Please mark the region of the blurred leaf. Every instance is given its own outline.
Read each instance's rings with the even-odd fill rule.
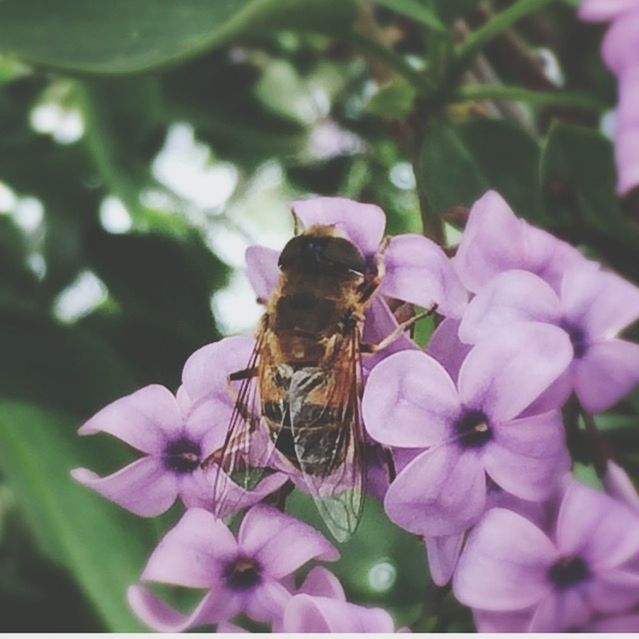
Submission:
[[[0,217],[0,297],[5,298],[10,295],[15,304],[24,303],[25,298],[29,299],[35,292],[36,282],[34,274],[26,268],[26,249],[24,237],[9,217]],[[2,300],[7,303],[7,299]]]
[[[503,120],[482,119],[456,124],[435,121],[426,134],[417,168],[418,189],[435,214],[441,215],[449,208],[455,206],[469,206],[487,190],[494,189],[504,197],[517,213],[533,221],[540,221],[540,200],[538,192],[539,148],[535,141],[515,125]]]
[[[49,319],[4,308],[0,313],[0,387],[4,396],[32,401],[84,416],[112,399],[133,389],[134,383],[130,374],[107,345],[89,333],[74,327],[61,327]]]
[[[49,0],[4,0],[0,5],[0,39],[2,51],[31,63],[65,70],[92,73],[132,73],[146,70],[194,55],[206,49],[223,44],[235,37],[250,30],[285,28],[289,29],[329,33],[347,28],[355,16],[354,3],[349,0],[212,0],[135,0],[112,0],[108,3],[97,0],[60,0],[53,5]]]
[[[137,580],[145,561],[150,540],[154,538],[152,524],[129,515],[73,481],[69,475],[70,468],[92,463],[86,459],[85,448],[75,433],[75,420],[60,413],[44,410],[33,405],[2,401],[0,405],[0,465],[14,488],[34,530],[39,536],[49,538],[58,550],[59,556],[91,600],[110,631],[128,632],[141,630],[142,626],[129,610],[125,597],[126,587]]]
[[[416,90],[404,77],[396,76],[392,82],[382,87],[372,96],[370,101],[367,106],[368,111],[375,114],[392,119],[401,120],[405,118],[412,112],[416,95]]]
[[[447,23],[451,23],[458,18],[465,16],[478,2],[478,0],[420,0],[423,2],[429,3],[434,8],[441,19]]]
[[[434,9],[425,2],[418,0],[375,0],[375,3],[390,10],[401,14],[432,29],[443,29],[444,27]]]

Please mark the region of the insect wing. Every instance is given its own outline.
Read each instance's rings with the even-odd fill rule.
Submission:
[[[311,380],[307,369],[305,379],[292,379],[290,393],[291,428],[296,454],[305,486],[313,498],[322,518],[333,535],[340,543],[348,540],[355,531],[361,518],[365,488],[365,471],[362,451],[363,443],[363,431],[360,416],[358,388],[359,370],[359,332],[355,327],[350,337],[346,339],[336,367],[327,379],[325,371],[316,370],[317,379]],[[313,406],[313,396],[317,396],[323,382],[325,386],[324,391],[325,402],[319,411],[308,410]]]

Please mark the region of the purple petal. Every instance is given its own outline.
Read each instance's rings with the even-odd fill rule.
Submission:
[[[425,539],[429,569],[431,577],[434,583],[439,586],[443,586],[449,582],[455,570],[460,555],[464,540],[465,533],[452,535],[439,537],[430,537]]]
[[[620,194],[627,193],[639,184],[639,158],[636,151],[639,140],[639,74],[639,65],[625,71],[619,79],[618,86],[618,106],[616,114],[615,131],[615,153],[618,178],[617,189]]]
[[[590,413],[596,413],[606,410],[615,404],[633,389],[639,382],[639,345],[622,340],[612,339],[591,344],[582,358],[574,362],[574,381],[575,391],[583,408]]]
[[[212,452],[222,447],[226,437],[232,414],[233,408],[232,404],[226,401],[222,402],[217,399],[203,399],[193,405],[186,417],[185,422],[184,435],[191,440],[200,444],[202,459]]]
[[[570,269],[564,276],[561,295],[566,319],[571,323],[580,327],[590,338],[613,337],[639,318],[639,288],[615,274],[602,271],[590,265],[584,268]]]
[[[614,633],[635,633],[639,632],[639,613],[635,614],[629,614],[606,618],[595,621],[588,625],[587,631],[590,632],[611,634]]]
[[[79,430],[80,434],[85,435],[103,432],[113,435],[142,452],[153,454],[161,453],[168,438],[179,433],[182,428],[182,420],[175,397],[165,387],[158,385],[149,385],[106,406],[84,424]]]
[[[625,471],[617,464],[610,459],[607,461],[605,474],[602,481],[605,489],[608,494],[614,498],[622,502],[634,511],[639,514],[639,496],[633,482]]]
[[[554,492],[558,479],[570,469],[571,460],[565,442],[565,433],[561,414],[558,410],[540,415],[515,420],[502,424],[497,424],[492,428],[493,438],[482,448],[482,460],[486,471],[500,487],[519,498],[534,501],[540,501],[549,497]]]
[[[193,402],[197,402],[203,398],[212,398],[217,399],[223,404],[231,405],[234,403],[229,392],[228,379],[229,374],[247,368],[256,340],[247,336],[234,336],[205,346],[194,352],[186,362],[182,374],[182,380],[184,388]]]
[[[175,527],[168,532],[153,552],[142,575],[141,579],[197,588],[209,588],[219,592],[224,588],[222,578],[223,565],[237,550],[237,544],[232,534],[224,524],[207,511],[196,507],[188,510]]]
[[[404,468],[387,491],[384,504],[386,512],[392,521],[408,531],[428,537],[448,536],[464,531],[477,521],[484,509],[486,497],[486,484],[484,471],[474,451],[459,453],[457,447],[443,446],[421,454]]]
[[[130,586],[127,592],[127,600],[134,613],[147,625],[155,631],[167,633],[176,633],[201,626],[216,623],[234,616],[239,610],[237,597],[220,597],[219,593],[210,593],[205,596],[189,615],[182,614],[158,598],[145,588],[140,586]]]
[[[536,605],[550,589],[546,576],[547,571],[557,557],[557,551],[543,532],[522,516],[500,508],[492,508],[484,517],[469,536],[453,579],[453,590],[458,600],[467,605],[489,611],[514,611]]]
[[[473,617],[477,632],[482,633],[522,633],[527,631],[534,609],[530,609],[504,612],[498,612],[473,609]]]
[[[312,559],[333,561],[339,558],[339,552],[317,531],[309,525],[284,514],[269,506],[256,505],[246,514],[239,532],[239,544],[243,551],[255,556],[262,564],[266,572],[272,577],[278,579],[289,574]]]
[[[279,252],[275,250],[262,246],[257,245],[249,247],[246,251],[245,256],[247,267],[247,276],[258,298],[265,301],[271,297],[276,287],[280,273],[278,264]]]
[[[627,611],[639,603],[639,574],[623,570],[614,570],[599,574],[585,585],[583,590],[591,608],[602,613],[618,613]]]
[[[247,595],[244,608],[247,615],[252,619],[262,622],[271,622],[281,619],[285,608],[291,597],[291,593],[281,584],[271,579],[268,579],[258,586],[254,591]]]
[[[586,624],[592,616],[592,612],[579,589],[566,589],[546,596],[539,604],[530,622],[529,632],[541,633],[566,631],[574,628],[578,628]]]
[[[460,368],[464,360],[472,347],[461,342],[458,335],[460,321],[446,318],[442,321],[432,334],[427,346],[426,352],[443,365],[453,381],[457,381]]]
[[[537,276],[529,272],[520,270],[511,270],[496,275],[476,296],[470,303],[462,319],[459,331],[459,337],[463,342],[474,344],[497,333],[507,330],[515,322],[534,321],[558,324],[561,317],[561,310],[559,298],[550,285]]]
[[[307,575],[299,590],[302,593],[314,596],[320,596],[338,600],[345,601],[346,599],[344,591],[337,577],[327,569],[322,566],[315,566]]]
[[[637,0],[586,0],[579,6],[578,14],[581,19],[587,21],[599,22],[600,21],[605,22],[610,21],[620,16],[626,12],[637,8],[638,4]]]
[[[80,483],[94,490],[107,499],[114,502],[137,515],[145,517],[155,517],[165,512],[174,502],[178,494],[178,486],[176,476],[168,472],[163,466],[160,460],[148,457],[144,457],[105,477],[101,478],[95,473],[85,468],[78,468],[71,471],[71,476]]]
[[[512,325],[509,330],[485,339],[472,350],[464,362],[460,371],[458,384],[460,395],[465,405],[482,410],[495,421],[507,421],[517,416],[535,400],[567,368],[572,359],[573,351],[568,335],[561,329],[551,325],[533,322],[522,322]]]
[[[342,232],[360,249],[364,256],[374,255],[377,251],[384,234],[386,220],[384,212],[376,205],[357,202],[349,199],[337,197],[317,197],[293,202],[292,209],[295,216],[301,221],[305,228],[315,225],[333,225]]]
[[[602,47],[602,55],[606,63],[617,75],[621,75],[635,67],[639,64],[639,48],[637,44],[639,40],[639,11],[625,13],[623,19],[614,21],[605,35]]]
[[[220,622],[217,626],[216,633],[220,634],[225,633],[247,633],[246,629],[243,628],[235,624],[228,622]]]
[[[381,293],[390,297],[410,302],[428,308],[436,304],[438,312],[443,315],[453,317],[460,317],[466,305],[468,296],[449,259],[441,248],[430,240],[420,235],[406,234],[391,239],[383,254],[385,271],[381,286]]]
[[[392,619],[386,611],[378,608],[368,608],[324,597],[312,597],[303,593],[292,598],[285,611],[283,627],[284,632],[291,633],[394,633],[394,626]]]
[[[449,424],[460,410],[460,404],[454,384],[442,366],[432,358],[420,351],[405,351],[391,356],[376,366],[370,374],[365,389],[362,405],[363,416],[366,429],[373,439],[388,445],[403,447],[425,447],[441,441],[446,435]]]
[[[556,542],[563,555],[578,555],[584,559],[593,572],[615,569],[639,551],[639,516],[621,503],[604,494],[572,481],[565,492],[561,505],[557,522]]]

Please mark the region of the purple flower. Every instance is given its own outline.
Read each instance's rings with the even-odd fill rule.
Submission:
[[[450,317],[460,317],[467,300],[467,295],[446,255],[438,245],[422,236],[409,234],[392,237],[387,244],[383,244],[385,225],[385,214],[379,207],[339,197],[318,197],[294,202],[292,206],[293,213],[305,228],[317,224],[334,226],[359,248],[365,258],[370,269],[378,269],[381,276],[380,293],[384,296],[401,300],[427,307],[437,303],[439,312]],[[279,271],[277,267],[278,252],[264,247],[255,246],[248,249],[246,255],[249,279],[260,299],[268,299],[275,287]]]
[[[474,204],[453,262],[461,280],[468,290],[476,293],[496,275],[506,270],[517,269],[530,271],[545,280],[555,289],[559,287],[563,274],[568,267],[580,263],[584,259],[576,249],[546,232],[529,224],[515,216],[512,210],[497,192],[489,191]]]
[[[568,270],[562,280],[559,293],[555,292],[545,281],[529,272],[514,270],[499,274],[479,292],[469,305],[460,326],[459,335],[464,342],[476,343],[497,332],[508,330],[517,322],[534,321],[548,322],[562,328],[570,338],[574,353],[570,368],[554,390],[557,404],[561,404],[573,390],[584,408],[590,412],[599,412],[610,407],[630,391],[639,381],[639,345],[616,338],[620,331],[639,319],[639,289],[617,275],[601,271],[594,263],[586,262],[580,267]]]
[[[538,632],[559,631],[586,626],[597,615],[610,615],[628,610],[639,601],[639,574],[628,569],[628,562],[639,553],[639,517],[622,504],[605,495],[572,481],[566,488],[551,534],[547,534],[529,520],[511,511],[500,508],[491,509],[471,533],[459,562],[453,582],[454,593],[461,602],[476,609],[476,617],[482,629],[504,630],[508,628]]]
[[[602,482],[606,492],[612,497],[620,501],[639,514],[639,495],[632,481],[626,472],[617,464],[613,460],[608,460]]]
[[[639,9],[639,0],[586,0],[580,5],[578,13],[581,19],[595,22],[604,21],[610,21],[621,16],[626,13],[635,9]]]
[[[254,507],[245,515],[236,539],[231,531],[210,513],[201,509],[190,509],[172,530],[165,536],[152,554],[142,575],[142,580],[208,590],[207,594],[189,615],[184,615],[171,608],[142,586],[131,586],[128,595],[129,603],[137,615],[150,627],[163,632],[177,632],[204,625],[227,621],[240,612],[259,622],[272,622],[281,617],[292,594],[284,583],[294,571],[312,559],[333,561],[339,558],[339,553],[323,536],[308,525],[267,506],[259,505]]]
[[[446,536],[462,532],[478,520],[485,508],[487,475],[499,486],[522,499],[539,500],[547,498],[553,489],[553,480],[567,470],[569,464],[560,412],[554,411],[521,418],[521,413],[563,372],[571,359],[572,349],[567,335],[557,327],[536,323],[521,323],[507,332],[483,341],[469,353],[461,367],[456,385],[441,364],[425,353],[406,351],[392,355],[372,370],[364,393],[363,414],[366,427],[373,439],[389,446],[426,449],[405,467],[390,486],[385,499],[385,509],[391,519],[407,530],[430,537]]]

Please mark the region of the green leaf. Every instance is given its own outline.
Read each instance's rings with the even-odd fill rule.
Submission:
[[[403,15],[416,21],[432,29],[441,30],[445,28],[438,16],[431,6],[419,0],[374,0],[375,3],[385,8]]]
[[[458,18],[462,17],[468,13],[478,2],[478,0],[430,0],[431,4],[437,12],[441,19],[447,23],[451,23]]]
[[[0,48],[3,53],[15,56],[30,63],[69,71],[89,73],[135,73],[171,63],[223,44],[243,33],[271,29],[290,29],[331,34],[348,27],[355,19],[355,6],[351,0],[182,0],[113,0],[106,2],[99,0],[59,0],[53,4],[50,0],[3,0],[0,5]]]
[[[539,148],[536,142],[513,124],[502,120],[474,120],[460,124],[452,124],[441,121],[434,122],[425,137],[418,164],[416,174],[421,196],[431,208],[434,214],[440,215],[453,206],[469,206],[487,190],[493,189],[499,192],[511,205],[518,214],[537,221],[541,212],[537,185],[538,181]]]
[[[48,539],[62,563],[66,566],[91,601],[109,630],[115,632],[133,632],[143,628],[129,609],[126,600],[126,587],[138,579],[155,534],[151,523],[133,517],[72,480],[68,474],[72,467],[92,464],[86,453],[86,444],[80,441],[75,432],[75,419],[31,405],[3,400],[0,404],[0,467],[14,489],[34,531],[39,537]]]
[[[414,86],[403,77],[397,76],[388,84],[383,86],[372,96],[370,101],[367,106],[367,111],[380,116],[396,120],[401,120],[405,118],[412,112],[417,92]]]

